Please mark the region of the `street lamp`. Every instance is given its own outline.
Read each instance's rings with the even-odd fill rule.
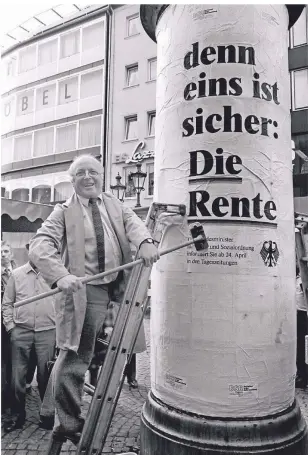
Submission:
[[[118,199],[123,202],[124,200],[124,196],[126,188],[126,185],[123,185],[121,182],[121,177],[118,172],[118,176],[117,174],[116,179],[117,183],[114,185],[110,185],[110,189],[111,189],[113,194],[115,194]],[[115,190],[116,194],[114,192]]]
[[[141,162],[136,163],[137,171],[132,173],[130,173],[130,177],[133,179],[133,183],[137,196],[137,203],[135,207],[141,207],[140,200],[140,194],[144,189],[144,182],[147,175],[147,173],[141,171]]]

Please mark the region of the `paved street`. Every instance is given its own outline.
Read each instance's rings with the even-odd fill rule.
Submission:
[[[128,451],[133,451],[138,453],[139,447],[139,435],[140,413],[148,391],[150,383],[149,358],[149,319],[145,319],[145,325],[147,340],[147,352],[137,355],[137,377],[139,384],[139,389],[135,390],[131,389],[125,384],[121,394],[114,418],[102,453],[110,455]],[[23,429],[15,431],[9,434],[4,434],[2,429],[2,455],[46,455],[46,449],[51,432],[38,428],[39,412],[39,402],[38,389],[34,387],[31,394],[27,398],[27,421]],[[308,425],[308,391],[297,391],[297,397]],[[68,455],[75,452],[75,446],[68,442],[63,445],[61,455]],[[83,413],[86,415],[91,398],[85,394]],[[2,425],[5,420],[5,416],[2,420]]]

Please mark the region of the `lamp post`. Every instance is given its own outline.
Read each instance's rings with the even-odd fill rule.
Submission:
[[[137,197],[137,203],[135,207],[141,207],[140,200],[140,194],[144,189],[144,182],[147,175],[147,173],[141,171],[141,162],[136,163],[137,171],[130,174],[133,180],[134,187],[136,191]]]
[[[117,183],[114,185],[110,185],[110,189],[111,189],[113,194],[115,194],[118,199],[123,202],[124,200],[124,196],[126,188],[126,185],[123,185],[121,182],[121,177],[118,172],[118,176],[117,174],[116,179]],[[116,194],[114,192],[115,190]]]

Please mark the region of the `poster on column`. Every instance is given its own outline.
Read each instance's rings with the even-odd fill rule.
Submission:
[[[288,18],[285,6],[254,5],[170,5],[158,20],[156,33],[158,48],[157,105],[155,176],[158,183],[155,188],[155,200],[166,203],[166,193],[175,201],[186,204],[188,223],[202,223],[209,243],[208,251],[196,251],[193,246],[177,254],[177,260],[166,259],[156,268],[156,299],[162,325],[169,323],[175,328],[162,328],[160,338],[156,340],[155,388],[159,396],[171,404],[181,403],[182,409],[205,414],[231,416],[234,411],[243,416],[255,412],[266,414],[272,411],[269,407],[270,400],[274,411],[283,409],[292,402],[294,389],[294,365],[291,357],[294,350],[294,319],[292,315],[295,265],[294,244],[292,173],[287,31]],[[185,281],[185,303],[178,292],[175,313],[171,314],[172,300]],[[184,378],[185,394],[167,378],[171,377]],[[270,394],[274,376],[282,378],[273,398]],[[163,286],[164,279],[173,283]],[[164,336],[168,332],[169,342]]]
[[[291,214],[293,205],[289,203],[289,211],[278,204],[282,201],[281,189],[285,186],[285,178],[290,179],[290,159],[288,168],[284,155],[286,150],[290,152],[288,145],[289,131],[284,131],[288,104],[288,87],[280,87],[284,83],[279,76],[281,65],[274,65],[265,73],[261,54],[267,51],[248,42],[236,42],[230,38],[226,44],[194,41],[183,57],[183,70],[187,72],[187,79],[183,85],[183,104],[192,105],[189,116],[183,118],[182,125],[183,145],[187,139],[189,160],[189,205],[188,218],[190,222],[204,222],[210,243],[209,252],[196,253],[192,246],[188,252],[187,262],[189,271],[207,270],[211,273],[222,266],[226,273],[237,273],[247,268],[252,273],[268,274],[268,268],[277,268],[283,245],[277,239],[278,221]],[[275,18],[262,13],[265,19],[275,24]],[[210,9],[207,14],[215,17],[215,10]]]

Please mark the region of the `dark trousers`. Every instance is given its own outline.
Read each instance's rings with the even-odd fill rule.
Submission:
[[[307,372],[308,367],[305,362],[305,337],[308,333],[307,326],[308,321],[307,318],[307,313],[304,311],[299,311],[298,309],[297,314],[297,357],[296,361],[297,367],[297,376],[307,383],[308,379],[308,370]]]
[[[125,375],[127,379],[128,383],[129,382],[136,380],[136,354],[133,354],[130,362],[126,365],[125,370]]]
[[[55,329],[41,331],[35,332],[20,326],[15,326],[11,333],[12,363],[12,396],[13,394],[12,410],[13,414],[17,414],[21,417],[25,417],[26,380],[31,351],[33,347],[35,352],[37,365],[37,376],[39,392],[42,401],[48,382],[48,377],[47,362],[52,360],[54,354],[56,339]]]
[[[94,350],[96,339],[106,318],[109,299],[109,295],[107,289],[100,286],[87,285],[87,308],[79,346],[78,353],[70,350],[64,350],[60,349],[59,355],[55,363],[53,370],[53,391],[56,411],[54,432],[76,432],[80,431],[82,422],[81,416],[81,407],[85,375],[91,362]]]
[[[11,354],[10,337],[7,332],[2,321],[1,324],[1,397],[2,395],[1,404],[1,413],[11,406],[11,377],[12,369]]]

